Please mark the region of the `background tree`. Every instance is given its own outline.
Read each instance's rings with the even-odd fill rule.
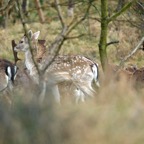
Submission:
[[[29,4],[29,0],[23,0],[22,3],[22,10],[24,14],[24,15],[28,16]]]
[[[108,0],[101,0],[101,32],[99,44],[99,50],[100,58],[103,70],[105,70],[105,68],[108,64],[107,49],[107,44],[108,46],[107,40],[108,28],[108,24],[113,21],[124,12],[129,9],[131,5],[135,2],[136,2],[136,0],[132,0],[132,1],[127,3],[117,12],[113,14],[111,15],[113,16],[108,17]]]
[[[68,16],[73,17],[74,13],[74,0],[68,0]]]
[[[121,10],[125,3],[125,0],[118,0],[118,2],[116,10],[117,11]]]
[[[41,5],[39,0],[35,0],[35,4],[37,9],[40,21],[42,24],[45,20],[45,18],[42,10]]]

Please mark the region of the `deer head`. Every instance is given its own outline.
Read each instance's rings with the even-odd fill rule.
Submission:
[[[17,52],[21,51],[26,52],[28,50],[29,50],[30,45],[29,47],[29,41],[32,41],[33,42],[38,39],[40,32],[41,31],[38,31],[34,33],[30,30],[29,30],[27,35],[29,36],[24,35],[17,45],[15,46],[14,50]]]
[[[38,39],[40,32],[40,31],[34,33],[30,30],[29,30],[27,35],[24,35],[19,42],[14,48],[14,51],[19,52],[20,52],[20,51],[25,53],[25,65],[28,71],[29,71],[30,77],[31,75],[33,79],[36,84],[39,84],[39,76],[37,67],[36,67],[34,62],[33,60],[33,56],[30,50],[30,44],[29,46],[30,42],[32,44],[34,44],[37,39]],[[33,49],[33,45],[32,46]]]

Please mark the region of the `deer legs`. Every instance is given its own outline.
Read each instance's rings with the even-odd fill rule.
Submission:
[[[42,103],[45,97],[45,95],[48,95],[46,94],[54,96],[55,101],[58,103],[60,103],[60,96],[59,89],[57,84],[46,84],[46,82],[43,82],[42,87],[42,91],[41,91],[39,100],[40,104]],[[91,95],[93,91],[91,90],[93,90],[91,86],[90,85],[91,91],[89,91],[89,88],[85,87],[81,87],[80,85],[80,88],[78,88],[75,86],[74,85],[74,90],[73,90],[75,98],[75,102],[78,103],[80,102],[78,101],[85,102],[85,95],[89,95],[91,92]],[[49,93],[46,93],[47,92]]]
[[[43,82],[42,86],[42,90],[40,94],[39,102],[42,103],[45,97],[47,90],[48,88],[48,93],[50,96],[50,93],[53,97],[54,96],[56,102],[59,103],[60,103],[60,95],[58,87],[58,85],[52,84],[48,84],[47,86],[46,82]]]
[[[60,95],[58,87],[58,85],[52,85],[51,88],[51,92],[53,96],[54,96],[57,103],[60,103]]]
[[[42,90],[40,94],[39,99],[40,105],[42,103],[45,97],[46,91],[46,82],[43,82],[42,85],[42,89],[41,87]]]
[[[81,99],[82,102],[85,102],[85,98],[84,93],[79,89],[77,88],[74,90],[75,94],[74,92],[75,96],[76,100],[75,99],[76,103],[77,105]]]

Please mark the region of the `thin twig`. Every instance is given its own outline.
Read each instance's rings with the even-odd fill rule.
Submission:
[[[10,6],[14,6],[13,5],[15,1],[16,0],[9,0],[9,2],[4,6],[0,8],[0,12],[6,11],[6,10],[10,8]]]
[[[133,1],[129,2],[123,6],[123,8],[119,11],[114,14],[109,18],[108,19],[108,23],[114,20],[124,12],[130,7],[131,7],[132,4],[138,0],[131,0]]]
[[[141,4],[143,3],[137,2],[138,6],[139,4],[144,11],[144,6]]]
[[[56,8],[59,18],[63,28],[66,26],[64,20],[64,18],[62,14],[61,8],[59,4],[59,0],[55,0]]]
[[[41,71],[42,75],[45,71],[52,63],[58,54],[63,44],[66,39],[66,38],[74,28],[82,22],[87,16],[89,12],[91,5],[93,1],[91,1],[88,6],[86,11],[83,17],[78,20],[70,25],[66,26],[64,26],[61,32],[56,38],[52,44],[50,45],[48,49],[49,49],[49,54],[47,54],[47,58],[43,61],[42,62],[42,66]]]
[[[67,30],[67,28],[64,28],[62,31],[57,37],[54,42],[50,45],[49,49],[50,51],[49,50],[49,55],[47,56],[47,60],[46,58],[42,63],[41,74],[42,75],[46,70],[52,63],[58,54],[61,48],[61,47],[65,40],[65,36],[64,38],[63,34],[64,36]]]
[[[136,47],[126,56],[124,56],[126,57],[122,59],[119,65],[119,67],[122,67],[123,66],[125,61],[127,61],[130,57],[136,53],[139,48],[140,50],[140,46],[143,44],[144,40],[144,37],[142,37],[142,38]]]
[[[92,5],[92,2],[94,1],[91,1],[88,6],[86,11],[83,17],[82,17],[77,21],[73,24],[72,22],[71,24],[73,25],[69,25],[70,28],[69,29],[67,33],[68,34],[78,25],[83,21],[85,20],[88,15],[90,9]]]
[[[101,22],[101,19],[99,18],[89,16],[88,18],[92,20],[97,20],[95,21]]]
[[[107,47],[112,44],[116,44],[120,42],[118,41],[112,41],[108,43],[107,42],[106,47]]]

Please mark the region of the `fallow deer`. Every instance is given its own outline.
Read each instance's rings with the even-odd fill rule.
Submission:
[[[93,79],[95,81],[97,86],[99,86],[98,75],[99,77],[98,70],[98,64],[95,63],[89,59],[83,56],[77,55],[65,55],[61,56],[57,56],[52,63],[46,70],[44,76],[44,87],[46,87],[46,85],[50,88],[51,88],[53,95],[54,95],[57,102],[60,102],[60,96],[58,86],[59,83],[65,81],[69,81],[73,83],[75,85],[76,89],[76,101],[78,102],[80,98],[83,102],[86,95],[92,96],[95,92],[93,88],[92,87],[92,83]],[[30,47],[29,45],[28,38],[24,35],[17,45],[18,46],[15,46],[14,50],[18,52],[21,51],[25,53],[25,63],[26,67],[29,71],[29,73],[35,83],[39,84],[39,77],[38,72],[33,60],[32,59],[32,55],[30,51]],[[36,32],[33,34],[31,30],[28,33],[30,40],[32,44],[36,43],[40,33],[40,31]],[[34,45],[32,46],[35,47]]]
[[[17,71],[17,75],[15,81],[15,86],[17,87],[21,87],[25,89],[30,88],[28,87],[32,86],[33,82],[31,79],[31,78],[28,73],[27,69],[24,67],[25,68],[21,68]],[[14,40],[12,40],[12,47],[13,53],[15,64],[15,65],[19,65],[17,62],[22,59],[18,58],[18,54],[15,50],[14,52],[14,46],[15,48],[16,44]],[[21,63],[20,61],[20,65],[21,67]]]
[[[10,91],[12,89],[15,77],[16,77],[17,70],[17,66],[15,65],[11,62],[5,59],[0,59],[0,91],[2,91],[8,87],[10,88]]]
[[[45,42],[47,41],[43,40],[39,40],[38,38],[38,42],[36,48],[37,53],[36,54],[36,60],[38,63],[42,63],[40,62],[44,61],[42,60],[46,58],[46,49]],[[97,82],[97,78],[96,78],[98,74],[98,73],[95,72],[98,70],[94,69],[98,67],[98,64],[94,63],[93,61],[88,58],[85,57],[85,60],[86,58],[89,62],[91,69],[92,67],[91,71],[93,72],[94,78],[95,79],[93,79],[95,83],[97,83],[97,86],[99,86],[99,82],[98,84]],[[73,90],[75,96],[77,96],[76,99],[77,104],[80,99],[82,100],[80,101],[84,101],[84,95],[82,91],[77,88],[73,85],[71,85],[71,88],[75,88]],[[60,57],[60,61],[61,61],[62,57],[64,58],[65,56],[65,58],[68,56],[64,55],[62,56],[59,56],[56,58]],[[67,57],[70,58],[70,56]],[[59,59],[57,60],[58,62],[59,60]],[[65,61],[62,62],[65,63]],[[84,59],[84,56],[83,57]]]

